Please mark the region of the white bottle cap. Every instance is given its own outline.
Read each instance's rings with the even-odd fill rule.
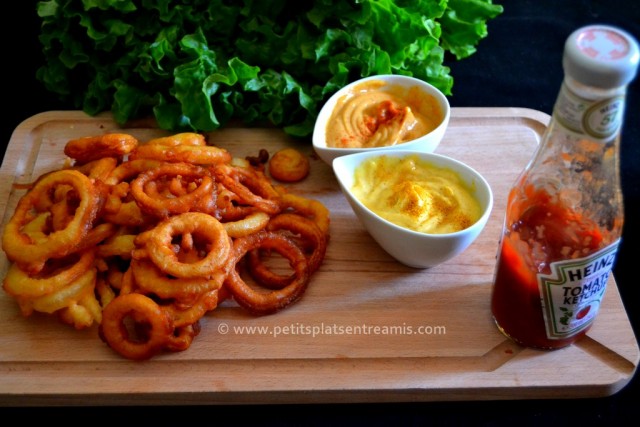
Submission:
[[[590,25],[579,29],[573,32],[566,41],[564,50],[563,61],[564,72],[582,84],[602,88],[613,88],[626,85],[634,79],[640,59],[640,52],[637,42],[634,37],[625,31],[615,27],[606,25]]]

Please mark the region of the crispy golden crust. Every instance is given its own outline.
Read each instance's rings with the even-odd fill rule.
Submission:
[[[269,172],[274,179],[284,182],[297,182],[302,180],[307,177],[310,171],[310,163],[308,158],[301,152],[293,148],[285,148],[276,152],[269,161]]]

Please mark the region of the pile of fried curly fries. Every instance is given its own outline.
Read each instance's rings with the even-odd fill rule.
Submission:
[[[81,330],[97,324],[100,338],[111,348],[125,358],[136,360],[148,359],[164,351],[185,351],[200,331],[200,319],[228,297],[253,315],[271,314],[298,300],[304,293],[313,274],[323,262],[329,237],[329,212],[322,203],[296,195],[271,181],[265,171],[266,157],[237,159],[224,149],[208,144],[202,134],[182,133],[141,142],[125,132],[71,139],[63,151],[71,160],[69,166],[43,175],[29,185],[2,233],[2,246],[11,264],[3,283],[4,290],[16,300],[24,317],[36,312],[55,314],[65,323]],[[299,178],[307,175],[299,171],[290,171]],[[288,170],[277,170],[279,176],[287,176]]]

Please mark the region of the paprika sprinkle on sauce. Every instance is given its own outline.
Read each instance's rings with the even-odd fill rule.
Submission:
[[[378,80],[369,80],[358,85],[338,101],[326,128],[327,146],[342,148],[366,148],[395,145],[415,139],[432,131],[443,121],[444,115],[434,97],[421,91],[417,86],[408,88]]]
[[[352,191],[362,203],[377,214],[396,225],[416,231],[433,234],[451,233],[467,228],[476,222],[482,214],[480,205],[473,195],[473,189],[467,187],[456,173],[449,169],[438,167],[422,160],[415,154],[402,157],[383,156],[366,160],[356,169]]]

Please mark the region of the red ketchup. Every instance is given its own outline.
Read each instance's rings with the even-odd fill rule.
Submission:
[[[543,190],[530,186],[525,189],[526,198],[513,202],[515,191],[511,193],[510,200],[512,218],[507,218],[507,224],[512,224],[503,236],[499,253],[492,298],[492,309],[495,320],[504,334],[527,346],[550,349],[564,347],[578,339],[586,333],[590,327],[590,323],[578,333],[566,339],[549,339],[547,335],[537,273],[551,274],[550,265],[553,261],[565,259],[569,256],[576,257],[584,257],[594,253],[605,246],[602,232],[597,225],[563,206],[561,202],[553,199]],[[587,313],[583,311],[574,316],[582,318]],[[588,305],[581,310],[590,310]]]

